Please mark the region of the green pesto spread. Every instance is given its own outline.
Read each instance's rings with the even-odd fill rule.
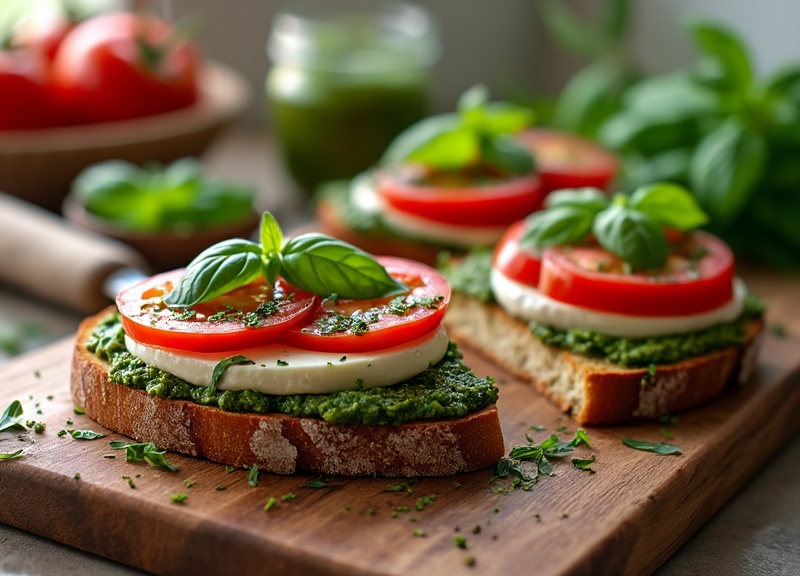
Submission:
[[[393,425],[422,420],[438,420],[458,418],[496,403],[498,391],[492,378],[480,379],[460,361],[462,356],[452,342],[443,359],[420,374],[400,384],[379,388],[343,391],[327,394],[306,394],[283,396],[268,395],[252,390],[229,391],[223,390],[210,391],[207,387],[192,385],[170,374],[145,364],[126,350],[123,329],[117,315],[111,315],[97,326],[87,344],[87,349],[110,364],[109,377],[112,382],[144,390],[152,396],[190,401],[232,412],[271,413],[300,417],[318,418],[335,424]]]
[[[622,367],[630,368],[677,363],[689,358],[702,356],[711,352],[742,344],[745,338],[744,319],[764,314],[764,302],[752,295],[748,295],[742,315],[736,321],[717,324],[708,328],[675,335],[645,338],[629,338],[613,336],[589,330],[575,329],[563,330],[535,323],[530,324],[531,330],[543,343],[583,355],[606,360]],[[487,250],[473,251],[463,258],[446,260],[440,263],[440,270],[450,282],[453,291],[462,293],[484,302],[494,302],[490,286],[491,252]]]

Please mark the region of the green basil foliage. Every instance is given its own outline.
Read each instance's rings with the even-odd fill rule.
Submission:
[[[587,188],[556,191],[548,197],[545,209],[528,216],[525,234],[520,242],[524,247],[535,248],[580,243],[591,233],[605,250],[619,257],[634,269],[641,270],[657,269],[663,266],[669,253],[669,246],[663,227],[691,230],[707,222],[707,217],[690,193],[683,187],[670,183],[657,183],[640,187],[630,195],[617,194],[610,198],[597,189]]]
[[[142,232],[201,229],[245,220],[252,214],[254,193],[249,187],[210,180],[202,174],[202,164],[195,158],[182,158],[168,165],[152,164],[142,167],[123,160],[106,161],[85,168],[73,182],[71,192],[88,211],[106,220],[131,230]]]
[[[648,182],[668,180],[688,187],[711,218],[708,228],[728,241],[737,253],[772,264],[800,267],[800,171],[796,168],[800,150],[800,64],[788,66],[763,79],[757,77],[748,47],[734,31],[716,22],[702,20],[690,23],[689,31],[699,53],[696,61],[689,66],[634,83],[624,94],[621,109],[604,122],[598,133],[600,142],[619,153],[622,159],[624,187],[634,188]]]
[[[250,282],[263,275],[271,284],[280,275],[289,283],[303,290],[327,297],[333,295],[344,298],[365,299],[398,294],[406,290],[405,286],[392,278],[372,256],[354,246],[321,234],[313,233],[301,235],[285,241],[279,226],[273,215],[266,211],[262,217],[260,243],[239,239],[227,240],[214,245],[202,252],[192,261],[175,289],[168,294],[164,301],[171,307],[188,307],[211,299]]]
[[[151,466],[157,468],[162,468],[172,472],[178,471],[178,468],[170,463],[165,456],[166,452],[157,449],[156,445],[152,442],[133,443],[122,441],[111,441],[110,445],[112,449],[126,449],[126,462],[132,462],[145,461]]]
[[[533,119],[529,109],[504,102],[488,102],[488,94],[484,85],[476,85],[465,92],[459,99],[456,112],[429,117],[413,125],[397,136],[384,153],[380,162],[386,166],[412,162],[422,164],[436,171],[461,171],[476,167],[491,168],[503,174],[526,174],[532,172],[535,166],[531,153],[512,138],[513,134],[530,125]]]
[[[622,443],[626,446],[637,450],[650,452],[661,455],[678,455],[682,454],[680,448],[674,445],[661,442],[657,443],[635,440],[628,437],[622,437]]]
[[[27,430],[22,419],[23,410],[20,401],[14,400],[3,412],[0,416],[0,432],[8,430]]]

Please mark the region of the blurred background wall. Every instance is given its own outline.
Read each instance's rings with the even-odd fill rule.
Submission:
[[[438,18],[444,46],[443,56],[435,68],[434,96],[437,109],[450,109],[460,93],[475,82],[487,83],[494,97],[505,97],[511,94],[553,94],[584,61],[555,43],[543,24],[537,9],[537,0],[418,0]],[[631,0],[632,21],[630,43],[637,62],[648,72],[662,72],[689,62],[695,54],[683,27],[687,19],[698,16],[709,16],[733,26],[751,46],[760,72],[765,73],[786,62],[800,60],[800,1],[793,0]],[[244,72],[259,95],[263,92],[263,79],[269,67],[264,47],[273,15],[286,2],[279,0],[171,0],[175,17],[191,13],[198,15],[203,25],[200,40],[207,54],[232,65]],[[588,19],[597,19],[602,2],[598,0],[564,0],[565,4],[575,9]],[[249,121],[268,120],[261,98],[253,102],[249,114]]]

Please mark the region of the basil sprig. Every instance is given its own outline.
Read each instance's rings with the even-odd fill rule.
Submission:
[[[387,149],[381,161],[385,166],[412,162],[422,164],[432,169],[444,171],[460,170],[472,166],[489,166],[505,174],[524,174],[532,172],[536,166],[531,152],[516,142],[511,135],[530,125],[533,120],[531,110],[505,102],[488,102],[488,92],[484,85],[475,85],[459,97],[456,113],[441,114],[427,118],[413,125],[397,136]]]
[[[598,189],[590,188],[561,190],[551,194],[546,201],[546,208],[528,217],[526,232],[521,241],[523,246],[537,248],[582,242],[591,232],[605,250],[619,257],[634,269],[644,270],[661,268],[666,261],[670,249],[663,227],[669,227],[687,231],[705,224],[708,219],[691,194],[684,188],[676,184],[664,182],[639,187],[632,195],[615,194],[611,199]]]
[[[243,239],[232,239],[215,244],[198,255],[190,264],[177,286],[164,299],[169,307],[189,307],[208,300],[251,282],[262,275],[273,284],[279,275],[300,289],[326,297],[333,295],[344,298],[363,299],[394,295],[406,291],[406,286],[391,277],[385,269],[369,254],[351,245],[324,235],[315,233],[301,235],[285,241],[280,227],[272,214],[265,212],[262,219],[259,243]]]

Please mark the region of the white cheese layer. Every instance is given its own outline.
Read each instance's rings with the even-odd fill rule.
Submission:
[[[461,225],[445,224],[398,211],[386,202],[378,194],[369,178],[360,178],[353,186],[350,193],[351,202],[361,210],[372,213],[379,213],[387,225],[398,232],[410,235],[414,237],[457,247],[486,246],[494,245],[506,230],[506,226],[492,227],[494,226],[481,227]]]
[[[496,270],[492,270],[491,281],[492,290],[500,306],[512,316],[525,321],[533,321],[560,329],[578,328],[590,330],[618,337],[653,337],[680,333],[707,328],[717,323],[733,321],[739,317],[742,311],[747,291],[742,279],[737,278],[733,281],[734,296],[729,302],[718,308],[699,314],[683,316],[657,317],[633,316],[589,310],[554,300],[542,294],[536,289],[510,279]]]
[[[277,344],[237,352],[215,353],[197,353],[177,351],[138,343],[126,335],[125,339],[128,350],[144,362],[198,386],[210,386],[215,366],[223,359],[240,354],[253,361],[252,365],[232,365],[226,369],[218,385],[221,390],[236,390],[251,389],[270,395],[319,394],[351,389],[381,387],[398,383],[422,372],[443,357],[448,347],[448,338],[444,327],[440,326],[438,330],[403,345],[374,352],[344,354],[308,351]]]

